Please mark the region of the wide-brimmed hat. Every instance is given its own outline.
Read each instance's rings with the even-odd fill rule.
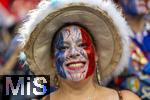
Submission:
[[[18,36],[18,40],[21,44],[19,46],[24,47],[31,70],[37,75],[50,75],[53,80],[53,78],[55,73],[55,69],[52,64],[52,60],[50,56],[51,54],[50,50],[52,40],[54,35],[59,28],[68,23],[77,23],[84,27],[88,29],[92,35],[96,44],[97,53],[98,57],[98,64],[97,69],[99,70],[102,80],[104,80],[111,76],[116,75],[126,66],[128,59],[129,52],[128,49],[129,40],[128,39],[128,34],[131,32],[120,12],[115,5],[111,0],[42,0],[36,9],[29,12],[26,18],[20,27],[18,31],[19,35]]]

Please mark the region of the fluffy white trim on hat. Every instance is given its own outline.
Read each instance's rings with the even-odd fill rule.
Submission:
[[[123,48],[123,53],[120,61],[117,67],[112,76],[109,77],[109,79],[113,76],[115,76],[119,74],[124,68],[125,67],[126,67],[128,63],[129,51],[129,34],[131,34],[131,31],[124,18],[123,17],[122,18],[121,11],[119,12],[116,5],[110,0],[42,0],[37,7],[37,9],[32,10],[27,14],[27,18],[26,18],[21,26],[18,30],[19,35],[18,36],[18,40],[16,40],[20,42],[20,47],[23,48],[28,41],[30,36],[32,32],[39,23],[47,16],[52,12],[53,12],[61,8],[63,8],[67,5],[72,4],[70,3],[75,3],[84,2],[82,3],[93,5],[93,7],[95,7],[97,6],[106,12],[111,18],[113,22],[117,28],[120,34],[122,42]],[[107,81],[106,79],[105,82]]]

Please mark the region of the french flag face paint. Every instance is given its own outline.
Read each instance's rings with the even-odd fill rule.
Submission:
[[[74,81],[78,81],[86,79],[89,76],[93,74],[96,66],[95,61],[95,52],[93,44],[91,39],[88,33],[82,28],[78,26],[74,25],[70,25],[70,26],[65,27],[61,30],[60,31],[57,35],[54,41],[55,59],[55,63],[57,70],[59,74],[62,78]]]
[[[146,14],[148,11],[147,2],[146,1],[148,0],[120,0],[120,2],[122,6],[123,7],[125,12],[130,15],[134,16]]]

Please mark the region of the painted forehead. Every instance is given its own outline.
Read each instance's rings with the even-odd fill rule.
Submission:
[[[81,39],[81,32],[80,27],[76,26],[70,26],[63,28],[61,31],[62,37],[63,35],[64,40],[70,39],[71,37],[72,40]]]
[[[59,36],[57,37],[61,38],[59,37],[63,38],[64,41],[70,39],[74,41],[82,40],[87,41],[89,41],[89,39],[91,43],[91,38],[88,32],[83,28],[79,26],[75,25],[71,25],[66,27],[64,27],[61,31],[60,29]]]

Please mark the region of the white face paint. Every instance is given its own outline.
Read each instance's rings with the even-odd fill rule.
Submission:
[[[140,14],[146,14],[148,11],[147,7],[147,3],[143,0],[135,0],[135,4],[137,9],[137,13]]]

